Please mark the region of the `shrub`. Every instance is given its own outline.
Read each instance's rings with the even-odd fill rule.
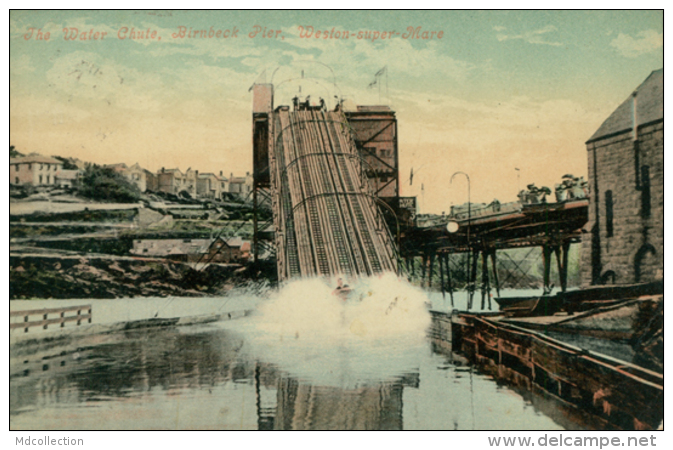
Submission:
[[[79,192],[81,196],[96,200],[123,202],[137,202],[140,198],[140,192],[137,186],[130,182],[122,175],[109,168],[105,168],[94,164],[86,168],[82,178],[82,183]]]

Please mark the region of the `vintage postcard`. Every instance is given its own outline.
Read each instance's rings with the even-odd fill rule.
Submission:
[[[9,12],[9,152],[9,426],[17,445],[85,445],[85,430],[544,430],[520,445],[593,445],[569,430],[663,430],[663,11],[336,11],[14,10]],[[499,433],[472,435],[483,446],[500,446]],[[655,431],[637,435],[636,445],[658,445]],[[630,447],[629,434],[613,434],[607,444]]]

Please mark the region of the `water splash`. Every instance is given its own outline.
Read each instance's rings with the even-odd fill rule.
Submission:
[[[416,368],[418,363],[418,352],[426,348],[425,335],[431,319],[426,307],[427,297],[424,292],[391,274],[359,280],[350,284],[351,291],[346,300],[335,292],[336,280],[307,279],[290,282],[259,306],[260,314],[251,321],[251,349],[258,359],[274,364],[293,375],[326,385],[350,386],[368,381],[394,378]]]

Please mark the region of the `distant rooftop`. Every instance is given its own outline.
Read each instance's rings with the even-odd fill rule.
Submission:
[[[67,180],[75,180],[79,177],[80,170],[61,170],[56,173],[56,177],[60,179]]]
[[[32,154],[22,157],[14,158],[10,158],[10,164],[25,163],[38,163],[59,164],[63,164],[63,162],[54,158],[37,154]]]
[[[392,112],[391,108],[389,106],[383,105],[358,105],[357,107],[357,111],[360,112]]]
[[[637,112],[637,126],[663,119],[663,68],[652,72],[644,82],[635,90],[636,94]],[[588,143],[623,132],[633,129],[633,95],[630,95],[603,123],[587,142]]]

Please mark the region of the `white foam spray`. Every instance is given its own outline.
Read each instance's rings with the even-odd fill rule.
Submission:
[[[251,321],[249,344],[256,357],[266,362],[272,363],[293,375],[319,384],[345,387],[399,376],[417,367],[419,351],[427,351],[425,338],[430,319],[426,304],[428,300],[424,292],[391,274],[346,282],[352,290],[346,299],[335,292],[336,280],[306,279],[290,282],[259,306],[260,314]]]

